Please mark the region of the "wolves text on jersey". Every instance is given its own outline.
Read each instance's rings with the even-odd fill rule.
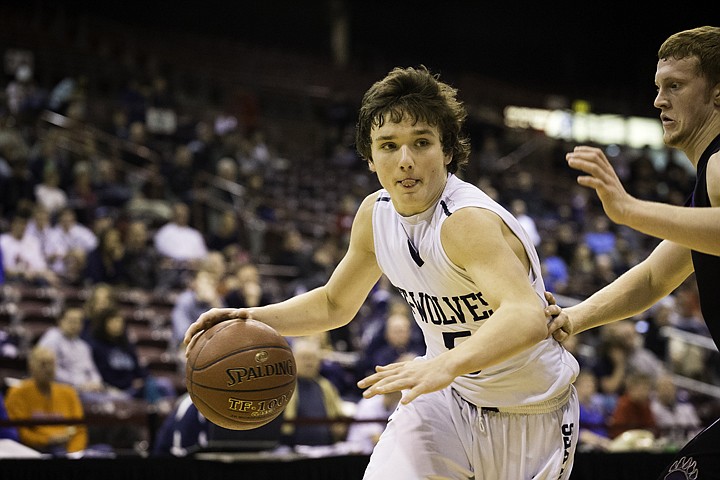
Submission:
[[[438,297],[422,292],[410,292],[397,287],[399,292],[407,302],[415,315],[425,323],[429,322],[436,325],[446,325],[479,321],[487,319],[493,313],[493,309],[487,308],[489,304],[483,299],[481,292],[472,293],[449,297]]]

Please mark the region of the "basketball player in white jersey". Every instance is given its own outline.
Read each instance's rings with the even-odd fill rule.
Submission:
[[[267,323],[286,336],[299,336],[337,328],[351,321],[380,277],[385,274],[408,303],[428,345],[426,354],[417,360],[376,367],[377,372],[358,382],[366,397],[400,390],[404,394],[371,456],[364,478],[402,480],[437,479],[566,479],[570,476],[578,433],[578,403],[572,383],[578,372],[578,363],[556,340],[547,337],[544,288],[535,247],[514,217],[476,187],[454,175],[469,158],[469,142],[461,130],[467,113],[456,97],[456,90],[423,68],[395,69],[365,92],[356,133],[357,149],[384,187],[363,200],[354,219],[349,248],[326,285],[277,304],[249,309],[213,309],[202,314],[186,333],[185,342],[197,341],[194,336],[221,320],[253,318]]]

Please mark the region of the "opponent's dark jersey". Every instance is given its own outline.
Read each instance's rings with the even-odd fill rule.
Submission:
[[[702,314],[716,345],[720,349],[720,257],[692,250],[692,256],[699,293]],[[706,172],[708,161],[711,156],[720,150],[720,135],[718,135],[703,153],[697,164],[697,179],[691,201],[691,207],[711,207],[708,194]]]

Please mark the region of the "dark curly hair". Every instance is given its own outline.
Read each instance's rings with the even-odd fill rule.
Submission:
[[[439,80],[439,75],[433,74],[424,65],[417,68],[394,68],[387,76],[370,87],[363,97],[356,127],[356,149],[364,160],[372,163],[371,148],[371,128],[381,126],[386,122],[400,123],[407,115],[414,122],[421,121],[438,128],[443,151],[445,155],[452,155],[452,160],[447,166],[449,173],[455,173],[468,162],[470,151],[470,140],[462,131],[467,112],[463,104],[456,97],[458,90]]]

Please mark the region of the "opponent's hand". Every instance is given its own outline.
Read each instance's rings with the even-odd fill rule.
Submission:
[[[436,359],[431,360],[417,359],[410,361],[393,363],[385,366],[377,366],[375,373],[361,380],[357,384],[360,389],[368,388],[363,393],[364,398],[368,398],[381,394],[406,390],[400,402],[406,404],[410,402],[422,394],[439,390],[448,386],[454,380],[455,375],[444,367],[443,362]]]
[[[199,316],[197,320],[190,325],[187,330],[184,337],[183,344],[186,345],[185,354],[187,356],[190,350],[197,340],[200,333],[210,328],[216,324],[224,321],[236,319],[249,319],[250,317],[248,309],[222,308],[212,308]]]
[[[612,221],[619,224],[624,224],[627,206],[634,198],[627,193],[610,162],[601,149],[587,146],[576,146],[573,151],[566,154],[566,161],[570,167],[589,174],[577,177],[578,184],[594,189],[602,203],[604,211]]]
[[[547,325],[548,331],[547,339],[552,335],[554,339],[562,343],[573,334],[573,326],[570,318],[564,310],[559,306],[555,304],[551,304],[544,309],[546,316],[551,317],[551,319]]]

